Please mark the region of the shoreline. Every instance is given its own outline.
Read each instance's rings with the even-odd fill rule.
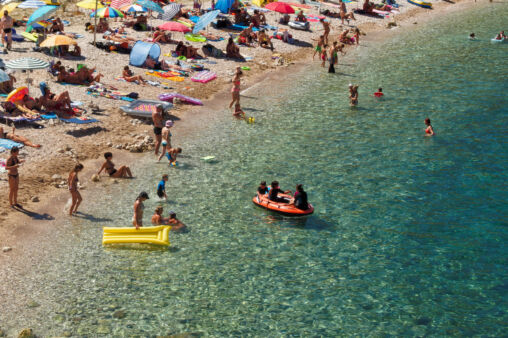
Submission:
[[[389,22],[384,20],[377,24],[369,22],[359,28],[368,35],[360,41],[375,42],[395,36],[400,28],[416,28],[414,23],[419,21],[424,23],[440,18],[444,15],[466,9],[476,5],[488,5],[489,3],[477,3],[470,0],[464,0],[453,4],[440,2],[432,11],[414,6],[394,18],[398,28],[387,29],[384,24]],[[14,249],[0,256],[0,268],[6,262],[4,258],[16,256],[16,251],[28,246],[31,240],[37,240],[36,235],[49,230],[39,225],[40,221],[31,221],[17,211],[4,212],[0,216],[0,247],[10,247]],[[203,122],[199,120],[200,114],[210,113],[210,109],[216,115],[216,109],[222,109],[230,98],[230,85],[229,78],[205,101],[203,106],[180,106],[176,108],[178,123],[172,128],[176,137],[190,135],[196,131]],[[285,72],[293,72],[310,65],[311,57],[313,50],[306,50],[301,57],[285,67],[277,67],[254,74],[250,73],[244,80],[242,94],[266,81],[271,84],[281,81]],[[61,215],[61,211],[68,199],[68,194],[66,190],[47,189],[36,194],[41,200],[36,203],[31,202],[26,205],[26,210],[31,210],[40,216],[50,212]],[[80,162],[86,165],[81,177],[86,177],[86,190],[83,195],[87,195],[96,188],[90,178],[102,161],[101,152],[111,149],[103,146],[98,152],[94,146],[95,158],[87,158]],[[114,149],[116,163],[127,164],[140,159],[144,154],[131,153],[127,151]],[[144,134],[150,129],[150,125],[143,123]],[[58,225],[58,215],[55,220],[50,221],[50,225]],[[114,181],[106,179],[110,185]],[[350,47],[346,56],[351,54]],[[104,187],[104,178],[100,182]],[[20,190],[20,195],[24,193]],[[47,220],[43,221],[47,225]]]

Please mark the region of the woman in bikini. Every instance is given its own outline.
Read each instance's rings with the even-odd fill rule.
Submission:
[[[118,170],[114,168],[116,167],[112,161],[113,156],[111,152],[107,152],[103,155],[106,160],[101,167],[97,175],[100,175],[103,170],[108,173],[110,177],[117,178],[133,178],[130,168],[126,166],[121,166]]]
[[[241,67],[237,67],[236,70],[235,74],[232,80],[233,84],[233,86],[231,90],[232,96],[232,100],[229,106],[229,109],[231,109],[235,103],[239,103],[240,101],[240,79],[243,73],[242,72]]]
[[[78,190],[78,173],[84,168],[82,164],[78,163],[70,173],[68,177],[68,188],[71,195],[72,201],[71,206],[69,210],[69,215],[71,216],[76,213],[79,206],[82,201],[82,197]]]
[[[426,126],[425,132],[425,136],[426,136],[430,137],[435,135],[433,128],[431,124],[430,118],[426,118],[424,121],[424,122]]]
[[[11,208],[16,207],[22,209],[22,206],[17,202],[17,198],[19,186],[19,176],[18,169],[20,165],[25,161],[18,158],[19,152],[18,147],[12,147],[10,152],[10,156],[7,160],[5,169],[8,171],[9,191],[9,201]]]
[[[143,219],[144,207],[145,209],[143,202],[149,198],[148,194],[145,192],[141,192],[137,198],[134,204],[134,214],[132,219],[133,225],[137,229],[138,229],[143,226]]]
[[[141,82],[142,85],[146,84],[145,80],[139,75],[135,76],[131,70],[130,70],[129,66],[125,66],[123,71],[122,74],[123,79],[124,79],[128,82],[133,82],[137,81]]]
[[[0,139],[9,139],[15,142],[21,143],[27,146],[35,148],[40,148],[41,146],[42,145],[32,143],[31,141],[26,138],[22,136],[18,135],[15,134],[15,127],[13,124],[13,128],[11,133],[4,132],[3,128],[1,126],[0,129]]]

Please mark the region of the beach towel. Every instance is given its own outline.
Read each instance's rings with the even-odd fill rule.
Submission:
[[[31,118],[29,118],[21,116],[17,116],[15,117],[3,114],[0,113],[0,118],[14,122],[25,122],[23,121],[30,122],[35,121],[40,119],[40,117],[39,116],[35,116]]]
[[[63,118],[59,118],[56,114],[47,113],[49,114],[44,114],[40,116],[44,119],[59,119],[64,122],[68,123],[81,124],[87,124],[91,123],[100,122],[100,121],[95,119],[81,118],[71,118],[67,119]]]
[[[6,171],[5,166],[6,168],[6,161],[4,159],[0,159],[0,173],[5,173]],[[1,150],[0,148],[0,152],[4,151],[3,147]]]
[[[184,81],[184,77],[177,75],[172,74],[172,72],[146,72],[146,75],[157,77],[176,82],[180,82]]]
[[[325,16],[313,15],[307,15],[306,17],[309,22],[319,22],[321,18],[322,19],[325,19]]]
[[[125,95],[121,95],[105,92],[95,92],[87,91],[87,94],[96,97],[102,97],[115,100],[121,100],[130,102],[135,100]]]
[[[18,143],[13,141],[9,139],[0,139],[0,148],[10,149],[13,147],[23,148],[24,144]]]

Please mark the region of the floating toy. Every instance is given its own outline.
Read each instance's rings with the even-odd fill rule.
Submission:
[[[253,117],[249,117],[245,119],[248,124],[253,124],[255,122],[255,118]]]
[[[198,34],[194,34],[188,33],[186,35],[185,33],[185,37],[188,41],[197,42],[206,42],[206,38]]]
[[[29,91],[27,87],[25,86],[23,86],[15,89],[9,93],[6,99],[6,101],[8,101],[12,103],[22,100],[25,95],[28,95]]]
[[[244,70],[249,71],[252,69],[248,66],[242,66],[241,69]]]
[[[152,227],[142,227],[136,230],[134,227],[103,227],[103,239],[102,241],[103,245],[108,244],[135,243],[153,244],[166,246],[170,246],[169,235],[170,226],[154,226]]]
[[[210,71],[201,71],[193,76],[191,79],[194,82],[206,83],[211,81],[218,77],[217,76],[216,73],[214,73]]]
[[[180,100],[181,102],[190,104],[195,105],[203,105],[202,101],[198,99],[187,96],[174,92],[170,93],[159,94],[159,98],[160,100],[168,102],[172,102],[176,98]]]
[[[310,204],[308,210],[302,210],[297,208],[293,205],[290,205],[287,203],[274,202],[269,200],[267,195],[263,195],[262,197],[256,196],[252,198],[253,203],[261,207],[284,215],[291,216],[303,216],[312,214],[315,208]],[[288,202],[291,197],[289,195],[285,195],[279,194],[278,197],[287,198]]]

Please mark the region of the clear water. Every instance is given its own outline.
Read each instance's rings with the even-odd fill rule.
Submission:
[[[28,325],[43,335],[58,335],[66,331],[76,335],[150,335],[177,333],[200,333],[212,336],[344,336],[359,335],[436,336],[505,335],[507,326],[507,185],[508,162],[507,129],[508,45],[491,45],[489,39],[499,30],[508,14],[507,5],[499,5],[474,12],[451,16],[378,45],[368,44],[340,64],[341,76],[331,76],[312,66],[303,74],[290,75],[285,84],[272,88],[255,87],[242,102],[257,122],[253,125],[231,120],[230,111],[213,120],[197,137],[173,140],[185,149],[178,169],[155,164],[147,154],[142,168],[134,168],[140,178],[109,187],[95,206],[86,201],[83,211],[94,216],[94,220],[76,220],[62,228],[63,241],[51,264],[44,264],[19,278],[19,292],[29,293],[40,305],[18,313],[0,311],[1,328],[14,331]],[[171,235],[171,250],[127,249],[105,249],[100,245],[102,225],[130,225],[132,203],[137,193],[150,187],[152,197],[160,175],[170,172],[168,211],[173,209],[190,228],[190,233]],[[302,181],[317,212],[305,219],[285,218],[255,207],[250,200],[259,181],[278,179],[284,188],[292,188]],[[348,106],[347,83],[360,83],[360,106],[354,110]],[[423,137],[423,118],[431,117],[437,137]],[[146,205],[145,223],[158,202],[152,198]],[[380,85],[387,95],[381,102],[371,96]],[[472,26],[481,41],[467,41]],[[216,155],[216,163],[204,163],[199,157]],[[119,320],[112,315],[124,310],[125,317]]]

